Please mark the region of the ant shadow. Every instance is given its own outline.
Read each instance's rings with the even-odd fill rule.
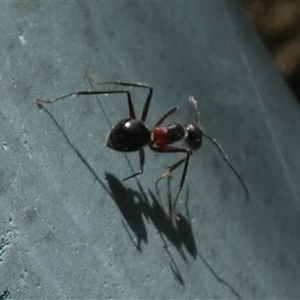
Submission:
[[[148,241],[146,227],[144,221],[144,217],[147,221],[151,221],[157,230],[163,242],[166,251],[171,261],[170,268],[176,279],[180,284],[184,285],[184,281],[176,262],[168,248],[168,244],[166,239],[174,245],[179,253],[186,263],[188,262],[184,249],[184,247],[195,260],[197,256],[197,249],[191,226],[187,219],[183,215],[179,215],[180,219],[177,223],[177,226],[173,224],[169,216],[151,191],[148,191],[152,200],[152,203],[149,202],[144,190],[138,181],[138,185],[140,192],[125,188],[122,182],[112,174],[106,173],[106,178],[112,193],[112,197],[130,228],[135,234],[137,241],[135,242],[127,229],[126,229],[133,243],[138,251],[142,252],[141,245],[143,241],[146,245]],[[124,227],[126,227],[123,222]]]
[[[172,272],[175,278],[183,287],[185,284],[179,268],[176,262],[168,248],[168,244],[166,239],[175,246],[178,252],[186,263],[188,262],[184,249],[195,259],[199,257],[218,282],[230,289],[233,294],[239,299],[241,298],[237,291],[224,279],[218,275],[200,252],[198,252],[189,216],[187,201],[186,202],[186,211],[188,218],[180,214],[178,215],[179,219],[176,223],[176,225],[172,223],[171,219],[152,192],[149,189],[148,192],[153,202],[150,203],[146,194],[138,179],[137,181],[139,192],[133,190],[125,187],[122,182],[110,173],[106,173],[106,177],[109,187],[102,181],[92,167],[70,140],[62,128],[51,113],[43,106],[38,105],[39,108],[44,110],[64,137],[66,141],[94,177],[94,178],[112,198],[115,202],[129,227],[136,237],[137,241],[134,240],[123,221],[123,225],[136,249],[142,253],[142,243],[147,244],[148,242],[147,230],[144,222],[144,218],[148,221],[150,220],[157,230],[163,242],[166,251],[171,261],[170,266]],[[172,198],[169,185],[168,191],[169,195],[169,206]],[[125,156],[130,167],[132,166],[126,156]],[[189,198],[187,193],[187,200]]]
[[[171,253],[168,248],[168,244],[166,239],[174,245],[186,263],[189,263],[184,251],[184,247],[195,260],[199,256],[202,261],[218,282],[225,286],[235,295],[237,299],[242,299],[238,293],[226,280],[219,276],[216,272],[200,252],[198,252],[195,240],[190,222],[187,218],[180,214],[178,215],[179,219],[176,223],[176,225],[172,223],[170,216],[166,213],[164,208],[160,204],[154,195],[149,189],[148,191],[152,200],[152,203],[149,202],[144,190],[138,181],[139,192],[124,187],[123,183],[112,174],[106,173],[106,177],[114,200],[127,223],[136,236],[137,242],[132,238],[124,223],[123,224],[137,250],[141,252],[141,242],[148,243],[147,233],[143,217],[144,216],[146,220],[150,220],[159,233],[164,245],[164,247],[171,261],[170,268],[175,278],[181,285],[185,285],[182,275]],[[189,214],[186,200],[186,212],[189,219]],[[169,204],[171,200],[170,188],[169,190]],[[137,196],[138,201],[134,200]]]
[[[177,227],[175,227],[171,220],[152,192],[149,190],[153,203],[149,202],[145,192],[138,180],[137,180],[140,193],[131,189],[126,188],[121,181],[111,174],[106,173],[106,177],[109,187],[100,179],[96,172],[67,136],[63,129],[48,109],[39,105],[40,109],[44,110],[62,134],[68,144],[74,151],[82,162],[92,174],[94,178],[114,200],[125,220],[126,224],[122,221],[126,231],[138,251],[142,252],[142,243],[147,244],[148,240],[147,232],[143,216],[147,220],[151,220],[158,231],[164,243],[164,247],[171,259],[172,263],[171,269],[174,271],[176,277],[183,285],[183,280],[175,261],[169,251],[165,237],[175,246],[183,259],[187,262],[187,258],[183,249],[183,245],[187,249],[191,256],[196,259],[197,253],[197,249],[191,226],[187,219],[183,216],[179,214],[180,222],[177,222]],[[127,228],[126,223],[135,235],[137,241],[131,236],[130,232]]]
[[[137,241],[135,242],[123,221],[124,226],[131,239],[138,251],[142,251],[141,247],[142,241],[146,244],[148,243],[147,230],[141,212],[139,203],[135,201],[136,192],[131,189],[125,188],[123,184],[117,178],[110,174],[106,172],[106,179],[108,183],[111,193],[112,198],[115,202],[124,218],[127,224],[135,235]]]
[[[183,247],[187,250],[192,257],[196,259],[197,253],[197,248],[190,223],[183,215],[179,215],[180,221],[176,222],[176,225],[173,224],[169,216],[151,191],[148,191],[152,200],[152,203],[149,202],[145,192],[139,182],[138,185],[140,192],[125,188],[122,182],[112,174],[106,173],[106,178],[110,188],[113,199],[117,205],[124,218],[131,229],[135,233],[137,240],[135,244],[136,248],[141,252],[141,244],[143,240],[146,245],[147,243],[147,235],[143,218],[151,221],[161,235],[165,237],[175,246],[182,257],[186,262],[187,260]]]

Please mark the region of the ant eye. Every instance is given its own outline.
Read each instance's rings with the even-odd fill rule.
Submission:
[[[195,150],[199,149],[202,143],[202,130],[197,126],[193,124],[187,124],[186,127],[187,134],[186,139],[185,138],[186,143],[190,149],[195,151]]]

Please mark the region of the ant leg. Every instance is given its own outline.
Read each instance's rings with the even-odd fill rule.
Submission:
[[[173,165],[169,167],[168,167],[167,171],[162,174],[156,181],[155,186],[156,191],[158,194],[158,183],[160,180],[169,176],[171,172],[181,165],[184,161],[185,163],[186,157],[182,159],[177,162]]]
[[[90,80],[94,81],[94,82],[99,85],[114,84],[112,85],[126,86],[133,87],[146,88],[149,90],[148,93],[144,107],[142,113],[140,121],[145,122],[148,112],[150,104],[152,99],[153,89],[152,87],[146,84],[140,83],[138,82],[134,83],[119,81],[108,81],[98,82],[94,79],[90,73],[88,73],[87,76]]]
[[[172,220],[174,217],[178,218],[176,214],[176,208],[177,202],[184,184],[186,178],[189,161],[189,159],[193,152],[190,150],[186,148],[180,148],[168,146],[160,147],[155,147],[151,145],[150,144],[150,148],[154,151],[162,153],[175,153],[182,152],[186,153],[186,157],[180,160],[168,168],[168,170],[160,176],[157,180],[155,186],[157,191],[157,185],[160,180],[169,176],[171,172],[175,170],[177,168],[184,163],[184,167],[182,173],[178,191],[172,205],[171,214]]]
[[[189,159],[191,155],[192,154],[188,153],[185,159],[184,169],[183,169],[181,178],[180,183],[179,189],[175,198],[173,202],[172,211],[172,216],[176,216],[177,221],[179,221],[180,218],[177,215],[175,211],[176,211],[176,207],[177,203],[179,197],[183,186],[185,181],[188,167],[189,161]]]
[[[39,98],[34,101],[39,105],[46,104],[51,104],[56,102],[60,100],[71,96],[90,95],[110,94],[126,94],[127,96],[128,105],[129,109],[129,114],[131,119],[136,119],[136,117],[134,107],[132,101],[130,92],[125,90],[115,91],[111,90],[103,91],[94,91],[88,90],[90,91],[78,91],[68,94],[67,94],[51,100],[43,100]]]
[[[174,106],[176,107],[172,107],[164,116],[160,118],[158,122],[153,126],[156,127],[157,127],[163,123],[167,117],[168,117],[174,113],[175,113],[178,108],[178,106]]]
[[[141,121],[144,122],[145,122],[149,109],[150,105],[152,99],[153,89],[152,87],[149,87],[149,92],[143,109],[141,117]]]
[[[148,93],[144,107],[141,115],[141,119],[139,119],[143,122],[145,122],[149,109],[152,98],[153,93],[153,89],[152,87],[142,83],[131,83],[119,81],[109,81],[107,82],[97,82],[97,84],[113,84],[122,86],[137,87],[146,88],[149,90]]]
[[[131,175],[123,179],[123,181],[125,181],[129,179],[137,176],[143,173],[144,169],[145,159],[145,153],[144,148],[140,148],[139,152],[140,164],[140,170],[138,172]]]

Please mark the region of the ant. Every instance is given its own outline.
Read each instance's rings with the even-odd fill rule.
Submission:
[[[61,96],[51,100],[36,99],[35,101],[38,105],[47,104],[51,104],[63,99],[73,96],[108,94],[125,94],[127,98],[129,113],[129,117],[118,122],[111,130],[106,140],[106,146],[115,150],[123,152],[130,152],[139,151],[139,171],[123,179],[124,181],[142,174],[144,170],[145,158],[144,146],[149,146],[152,151],[163,153],[182,153],[186,156],[181,159],[167,169],[157,180],[155,186],[158,191],[158,182],[162,179],[168,177],[175,169],[184,164],[178,191],[171,206],[171,219],[175,217],[178,222],[179,218],[176,214],[176,205],[185,181],[187,173],[190,158],[193,153],[201,147],[203,135],[215,145],[225,161],[235,174],[244,188],[248,200],[249,192],[240,174],[236,171],[219,143],[214,139],[205,133],[200,126],[199,119],[200,113],[195,98],[191,96],[188,98],[195,108],[196,116],[196,122],[186,124],[176,123],[166,126],[161,126],[164,121],[178,109],[178,106],[174,106],[161,117],[150,130],[145,124],[153,94],[153,88],[147,84],[137,83],[131,83],[119,81],[108,81],[106,82],[96,82],[100,85],[115,85],[123,87],[134,87],[143,88],[148,90],[147,96],[140,119],[137,118],[131,96],[131,93],[127,89],[94,91],[95,90],[78,91]],[[170,146],[174,143],[184,139],[186,146],[182,147]]]

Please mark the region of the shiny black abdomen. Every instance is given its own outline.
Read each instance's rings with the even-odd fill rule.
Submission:
[[[151,137],[151,133],[149,129],[141,122],[135,119],[124,119],[115,125],[111,131],[106,141],[106,145],[111,148],[118,151],[129,152],[133,152],[138,150],[144,146],[150,141]]]

